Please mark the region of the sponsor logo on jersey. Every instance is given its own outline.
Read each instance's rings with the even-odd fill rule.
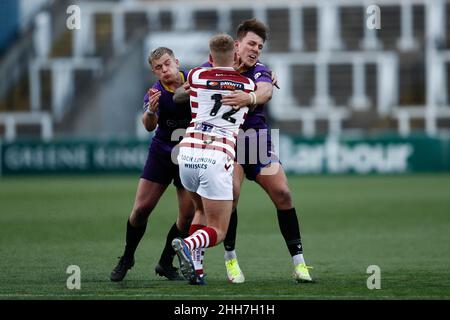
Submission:
[[[166,125],[169,127],[177,127],[178,123],[177,121],[169,119],[169,120],[166,121]]]
[[[263,75],[270,78],[272,77],[272,73],[267,71],[263,71],[261,75]]]
[[[217,87],[220,85],[219,82],[213,81],[208,81],[208,86],[216,88]]]
[[[245,84],[232,81],[212,81],[208,80],[207,83],[207,89],[224,90],[244,90],[244,85]]]
[[[233,137],[231,132],[228,130],[222,128],[216,127],[214,129],[214,133],[219,134],[219,135],[232,138]]]
[[[205,132],[211,132],[213,130],[214,126],[214,125],[204,122],[200,122],[202,123],[197,123],[195,126],[195,130],[199,130]]]
[[[188,126],[191,121],[190,119],[177,119],[179,120],[173,119],[167,119],[165,123],[167,127],[172,128],[184,128]]]
[[[206,164],[195,164],[185,163],[184,166],[185,168],[192,169],[205,169],[205,171],[208,167],[208,165]]]

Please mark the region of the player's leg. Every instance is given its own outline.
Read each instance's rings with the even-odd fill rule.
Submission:
[[[200,197],[196,194],[200,181],[198,168],[194,169],[190,162],[194,157],[201,156],[201,150],[199,150],[192,148],[181,147],[177,158],[179,165],[179,178],[187,193],[191,199],[194,206],[195,214],[190,227],[197,224],[206,224],[202,202]],[[180,263],[180,270],[184,277],[192,283],[195,284],[202,284],[200,283],[196,283],[197,278],[191,253],[192,250],[188,249],[182,237],[177,237],[172,242],[172,247],[177,255]]]
[[[233,202],[233,178],[235,166],[234,160],[224,153],[220,151],[211,150],[207,150],[202,153],[203,158],[206,159],[207,167],[200,171],[200,182],[196,192],[201,198],[207,225],[208,226],[196,232],[193,236],[202,230],[207,232],[199,234],[204,236],[207,244],[196,245],[196,247],[208,247],[217,245],[224,240],[227,233]]]
[[[228,226],[232,208],[232,200],[213,200],[202,197],[202,201],[204,212],[206,218],[207,226],[198,230],[184,240],[190,251],[199,248],[206,248],[215,246],[223,241],[225,237]]]
[[[181,280],[182,278],[179,274],[177,269],[173,265],[173,261],[175,254],[175,252],[171,246],[172,240],[178,237],[184,238],[188,236],[188,231],[195,212],[194,209],[194,205],[191,198],[186,190],[175,182],[174,184],[177,186],[177,194],[179,210],[177,221],[173,224],[166,237],[166,241],[165,246],[158,263],[155,268],[156,274],[163,276],[171,280]]]
[[[205,284],[204,277],[205,276],[203,262],[206,250],[206,248],[198,248],[191,251],[191,255],[196,275],[197,276],[195,280],[190,284],[201,285]],[[197,231],[207,226],[207,222],[204,213],[203,205],[201,201],[201,197],[196,194],[193,194],[192,197],[196,199],[196,206],[194,219],[193,219],[189,229],[189,237]]]
[[[293,206],[291,194],[288,184],[287,178],[283,169],[280,163],[272,163],[268,166],[271,166],[270,170],[265,170],[271,174],[265,174],[262,170],[256,177],[256,181],[267,193],[277,209],[277,214],[280,230],[284,238],[289,251],[292,257],[295,269],[294,272],[294,278],[299,281],[310,281],[312,280],[309,274],[303,255],[303,249],[299,225],[295,207]]]
[[[118,263],[112,272],[110,276],[111,281],[122,281],[127,272],[134,264],[134,255],[137,247],[145,232],[148,218],[154,208],[157,204],[160,198],[168,186],[141,178],[139,181],[134,203],[132,211],[127,221],[125,250]]]
[[[198,230],[184,240],[190,250],[201,248],[207,248],[215,246],[224,240],[230,220],[231,210],[233,206],[233,172],[229,172],[233,166],[230,163],[229,169],[224,169],[225,160],[223,159],[224,155],[214,150],[210,155],[211,159],[215,160],[215,165],[209,164],[208,169],[202,172],[202,180],[196,194],[193,195],[194,202],[196,207],[196,211],[203,211],[206,218],[206,222],[207,226]],[[203,157],[208,158],[207,152]],[[201,203],[198,201],[201,196]],[[203,210],[199,210],[202,206]]]
[[[230,220],[226,236],[223,242],[225,250],[224,256],[227,275],[228,280],[233,283],[241,283],[245,282],[245,277],[239,265],[235,248],[237,229],[238,218],[237,215],[237,206],[239,198],[241,186],[244,178],[244,171],[243,167],[239,164],[235,162],[234,166],[233,179],[233,209],[230,218]]]
[[[178,257],[181,271],[184,277],[192,284],[200,285],[204,284],[203,273],[203,266],[198,265],[203,263],[198,255],[202,253],[200,248],[192,249],[188,248],[183,238],[175,238],[172,242],[172,246]],[[195,209],[195,213],[189,232],[190,236],[198,230],[203,229],[206,225],[206,218],[205,218],[203,205],[200,196],[194,192],[188,191],[188,193],[192,200]]]
[[[225,251],[234,251],[235,249],[236,236],[237,224],[237,206],[239,198],[241,186],[244,178],[244,171],[241,165],[235,162],[234,166],[233,177],[233,208],[232,213],[230,217],[230,221],[226,236],[223,242]]]
[[[192,194],[196,208],[196,212],[202,206],[206,218],[207,226],[197,230],[190,236],[184,239],[174,239],[173,246],[181,260],[185,265],[192,264],[192,270],[181,268],[184,275],[192,282],[196,277],[195,271],[190,252],[198,248],[206,248],[214,246],[222,242],[226,234],[232,209],[233,197],[233,163],[227,155],[221,152],[211,150],[201,151],[201,155],[207,165],[198,173],[199,183],[196,189],[196,194]],[[186,186],[183,180],[185,176],[181,175],[183,183]],[[201,205],[199,202],[199,195],[201,198]],[[194,188],[189,189],[194,191]]]
[[[207,223],[210,228],[214,229],[216,234],[215,241],[210,241],[209,246],[214,246],[222,242],[225,238],[229,224],[233,201],[231,200],[213,200],[202,197],[202,200]]]

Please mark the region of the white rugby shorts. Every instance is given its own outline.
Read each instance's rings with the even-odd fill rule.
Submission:
[[[205,149],[186,147],[182,146],[179,150],[177,158],[179,166],[180,178],[183,185],[188,191],[195,192],[205,198],[213,200],[233,200],[233,178],[234,160],[225,153],[219,150]]]

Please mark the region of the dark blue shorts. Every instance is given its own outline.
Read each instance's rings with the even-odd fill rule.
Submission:
[[[242,165],[247,179],[254,181],[263,168],[272,163],[281,163],[278,157],[275,153],[270,134],[267,130],[256,130],[256,134],[252,134],[244,136],[238,135],[237,151],[236,153],[238,162]],[[245,154],[245,158],[239,155],[243,153]],[[244,150],[241,149],[245,146]]]
[[[142,173],[141,178],[164,185],[169,185],[173,181],[174,186],[177,188],[184,188],[181,182],[179,174],[179,169],[178,165],[174,164],[171,158],[171,147],[163,145],[161,143],[154,140],[150,146],[148,156]]]

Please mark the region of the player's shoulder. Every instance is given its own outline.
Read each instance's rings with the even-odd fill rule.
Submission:
[[[268,69],[268,67],[266,65],[259,61],[257,61],[256,65],[255,63],[255,68],[264,68]]]
[[[250,76],[257,82],[262,81],[270,81],[268,80],[272,78],[272,73],[271,69],[264,64],[258,61],[253,67],[248,74]]]
[[[189,71],[187,76],[188,78],[188,82],[191,83],[192,83],[193,75],[196,74],[197,74],[206,69],[207,68],[203,67],[199,66],[201,67],[196,67],[194,68]]]
[[[190,73],[197,73],[205,71],[211,69],[208,67],[203,67],[199,66],[201,67],[196,67],[190,70]]]
[[[271,73],[271,71],[269,67],[262,63],[258,61],[253,68],[253,72],[254,74],[266,72],[269,73]]]
[[[243,87],[247,90],[255,90],[256,85],[252,78],[240,73],[237,71],[230,71],[230,74],[233,76],[232,79],[239,82],[245,86]]]
[[[208,61],[205,62],[198,67],[208,68],[212,67],[212,64]]]
[[[150,88],[148,91],[150,92],[151,91],[163,91],[164,89],[164,88],[160,81],[156,81]]]

